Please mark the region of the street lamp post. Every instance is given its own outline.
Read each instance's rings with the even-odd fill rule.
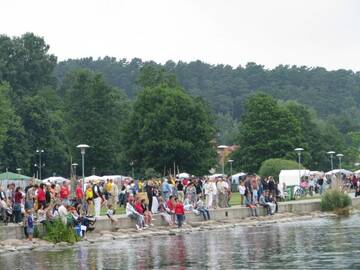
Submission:
[[[44,150],[42,149],[37,149],[36,152],[37,153],[39,154],[39,179],[42,180],[42,161],[41,156],[43,152],[44,154]]]
[[[222,175],[224,175],[224,153],[225,149],[229,148],[225,145],[220,145],[216,148],[221,151],[222,167]]]
[[[85,164],[84,159],[86,149],[90,147],[90,146],[85,144],[81,144],[76,146],[79,150],[80,149],[82,157],[82,175],[83,187],[83,191],[85,191],[85,166],[84,168]]]
[[[235,160],[230,160],[232,159],[228,160],[228,162],[230,165],[230,176],[232,176],[232,164],[234,161]]]
[[[301,180],[301,154],[303,150],[304,152],[304,149],[302,148],[297,148],[293,150],[298,154],[298,162],[299,178],[299,184]]]
[[[342,169],[342,162],[341,164],[342,160],[342,157],[345,155],[338,153],[340,154],[335,155],[339,158],[339,169]]]
[[[72,163],[74,175],[76,180],[77,172],[76,174],[76,169],[78,165],[78,163]]]
[[[326,153],[330,155],[331,165],[331,171],[333,171],[333,155],[337,152],[331,151],[330,151]]]

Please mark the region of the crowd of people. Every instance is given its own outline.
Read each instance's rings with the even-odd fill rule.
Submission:
[[[71,186],[70,180],[62,183],[43,183],[37,184],[32,181],[23,189],[10,183],[5,189],[0,184],[0,218],[5,224],[12,222],[24,225],[26,234],[31,238],[35,224],[51,222],[57,218],[65,224],[73,226],[80,225],[82,235],[94,225],[98,217],[102,214],[107,216],[114,225],[118,222],[115,216],[117,208],[124,207],[126,215],[135,221],[138,230],[153,226],[154,214],[158,214],[168,225],[181,227],[186,221],[185,212],[191,212],[202,216],[205,221],[210,219],[210,209],[230,207],[230,201],[232,193],[230,178],[217,177],[213,178],[200,178],[195,177],[179,179],[174,178],[143,181],[128,180],[116,183],[110,179],[105,181],[91,181],[83,185],[80,179],[75,186]],[[237,187],[240,197],[240,205],[247,207],[253,216],[257,216],[259,207],[263,207],[268,215],[273,215],[277,210],[279,201],[286,197],[286,187],[280,185],[271,177],[262,178],[256,175],[247,175],[240,179]],[[322,192],[326,179],[304,178],[300,184],[301,188],[315,192]],[[359,181],[356,177],[350,178],[343,179],[360,194]]]

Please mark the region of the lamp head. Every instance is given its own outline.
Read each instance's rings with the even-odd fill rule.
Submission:
[[[81,150],[81,154],[85,154],[85,150],[90,147],[89,145],[85,144],[80,144],[75,147],[79,148]]]
[[[224,145],[220,145],[217,147],[219,150],[223,150],[222,151],[228,148],[228,146]]]

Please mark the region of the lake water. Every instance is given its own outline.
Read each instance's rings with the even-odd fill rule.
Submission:
[[[140,239],[119,240],[111,242],[94,244],[61,250],[43,251],[30,251],[23,253],[11,253],[0,255],[0,269],[114,269],[241,269],[246,268],[257,269],[304,269],[308,268],[327,269],[360,269],[360,215],[353,215],[347,218],[337,219],[316,219],[308,221],[301,221],[255,227],[238,227],[234,229],[202,231],[188,234],[173,236],[158,236],[150,238]]]

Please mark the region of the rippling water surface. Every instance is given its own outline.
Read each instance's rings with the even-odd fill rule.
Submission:
[[[0,255],[0,269],[121,269],[226,269],[240,269],[244,268],[259,269],[303,269],[307,268],[328,269],[360,269],[360,215],[354,215],[348,218],[336,219],[316,219],[309,221],[294,222],[256,227],[238,227],[233,229],[204,231],[176,236],[159,236],[145,239],[121,240],[105,243],[94,244],[58,251],[34,251],[23,253],[12,253]]]

